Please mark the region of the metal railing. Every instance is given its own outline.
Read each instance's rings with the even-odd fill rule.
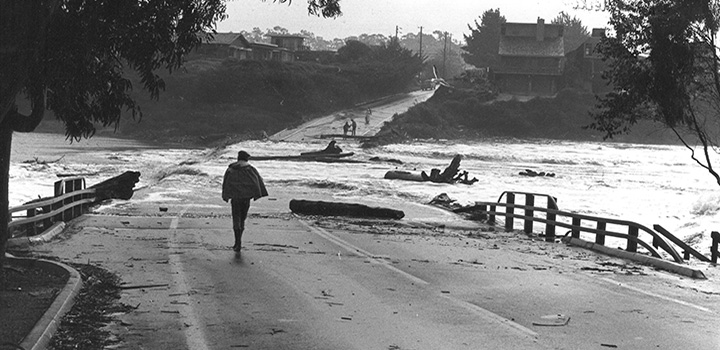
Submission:
[[[505,216],[505,230],[510,231],[514,229],[514,219],[520,219],[524,221],[524,232],[528,233],[532,232],[534,223],[545,223],[545,241],[555,242],[555,230],[557,226],[569,229],[569,234],[576,238],[580,238],[581,232],[595,235],[595,243],[605,245],[605,237],[613,237],[627,240],[625,250],[631,252],[638,252],[638,246],[642,246],[654,257],[663,258],[656,248],[660,248],[665,252],[676,262],[683,262],[683,257],[676,250],[671,243],[682,249],[686,260],[691,255],[703,261],[711,261],[716,264],[718,254],[718,245],[720,245],[720,233],[713,232],[713,244],[710,260],[660,226],[655,224],[660,233],[654,231],[643,225],[630,221],[606,218],[562,211],[558,209],[556,198],[550,195],[524,192],[506,191],[499,197],[498,202],[476,202],[473,206],[456,209],[455,212],[478,212],[487,214],[487,222],[494,224],[496,216]],[[535,197],[544,197],[548,200],[545,207],[535,206]],[[652,236],[652,245],[639,237],[641,232]],[[624,232],[609,230],[606,225],[625,227]],[[517,194],[525,197],[525,205],[515,203]],[[544,218],[535,216],[537,212],[545,213]],[[566,219],[572,223],[558,221],[558,217]],[[516,209],[524,210],[523,214],[515,214]],[[590,223],[590,227],[582,225]],[[498,209],[504,207],[504,212]],[[504,197],[506,202],[501,202]]]
[[[66,178],[55,183],[55,197],[36,200],[20,206],[9,208],[11,220],[8,224],[8,228],[11,233],[11,237],[26,236],[33,236],[46,230],[52,226],[55,222],[64,221],[69,221],[83,214],[89,206],[95,202],[95,189],[85,189],[85,180],[82,178]],[[24,211],[27,215],[12,215],[15,213],[19,213]]]

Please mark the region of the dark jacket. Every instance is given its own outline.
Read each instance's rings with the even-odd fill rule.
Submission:
[[[222,196],[223,200],[235,198],[252,198],[256,200],[260,198],[269,195],[267,191],[262,178],[256,169],[248,163],[244,161],[239,161],[229,165],[224,176],[222,191]]]

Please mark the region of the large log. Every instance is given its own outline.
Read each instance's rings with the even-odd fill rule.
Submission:
[[[413,181],[422,182],[427,181],[423,179],[420,173],[413,173],[405,171],[393,170],[389,170],[384,176],[385,179],[397,179],[409,181]]]
[[[355,154],[353,152],[349,152],[337,154],[318,152],[307,152],[300,155],[286,156],[251,156],[250,161],[276,160],[298,160],[302,161],[309,160],[311,161],[320,158],[324,159],[333,158],[343,158],[351,156]]]
[[[126,172],[117,176],[88,187],[96,189],[96,202],[102,201],[108,199],[122,199],[127,200],[131,198],[134,192],[134,187],[137,182],[139,182],[140,172],[132,171],[126,171]]]
[[[352,217],[375,218],[400,219],[404,217],[403,211],[386,208],[374,207],[370,207],[365,205],[352,203],[326,202],[320,201],[298,200],[294,199],[289,202],[290,209],[293,213],[309,215],[340,216]]]

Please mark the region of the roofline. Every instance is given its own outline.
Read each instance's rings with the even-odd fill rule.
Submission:
[[[286,34],[288,35],[282,34],[269,34],[266,36],[275,37],[293,38],[300,38],[304,39],[307,37],[300,35],[294,35]]]

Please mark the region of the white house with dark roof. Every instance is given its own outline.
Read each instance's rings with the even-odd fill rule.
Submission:
[[[538,18],[537,23],[504,23],[501,27],[501,35],[499,43],[499,65],[494,71],[495,80],[501,92],[513,94],[532,95],[553,95],[558,91],[560,84],[565,62],[563,33],[565,28],[561,25],[545,24],[543,19]]]

